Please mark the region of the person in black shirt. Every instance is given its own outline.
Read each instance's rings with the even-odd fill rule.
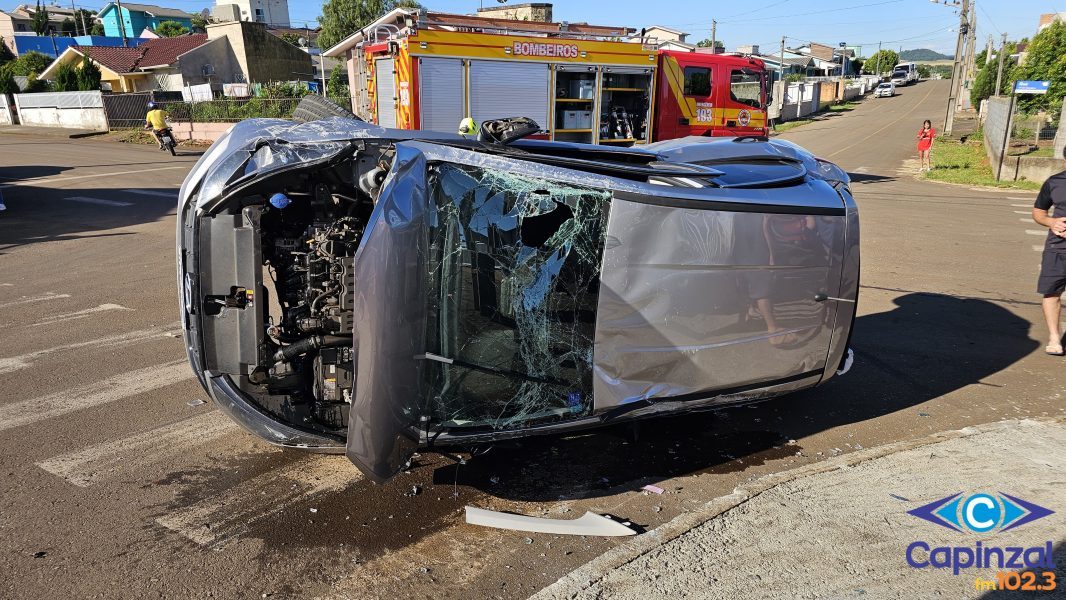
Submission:
[[[1045,349],[1047,354],[1060,356],[1064,354],[1060,327],[1061,297],[1066,286],[1066,170],[1050,177],[1042,186],[1034,205],[1032,215],[1035,222],[1049,228],[1049,232],[1045,243],[1038,282],[1038,293],[1043,295],[1042,307],[1049,332],[1049,341]],[[1054,207],[1053,216],[1048,211]],[[1066,148],[1062,156],[1066,160]]]

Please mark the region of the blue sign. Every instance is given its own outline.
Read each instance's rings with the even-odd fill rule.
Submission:
[[[1014,94],[1046,94],[1049,89],[1050,81],[1016,81],[1014,87]]]

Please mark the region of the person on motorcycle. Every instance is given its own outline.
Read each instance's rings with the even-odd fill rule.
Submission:
[[[167,123],[168,113],[157,105],[155,102],[148,102],[148,110],[145,121],[145,129],[151,129],[154,137],[156,138],[160,150],[164,149],[162,138],[162,132],[170,127]]]

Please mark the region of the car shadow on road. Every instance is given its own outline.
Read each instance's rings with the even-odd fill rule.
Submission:
[[[72,168],[65,166],[39,165],[32,165],[28,166],[0,166],[0,185],[7,183],[14,183],[27,180],[58,175]]]
[[[96,237],[126,236],[133,233],[111,231],[135,225],[155,221],[176,211],[177,188],[137,188],[139,193],[107,188],[58,188],[23,185],[16,181],[0,179],[0,183],[14,183],[1,189],[7,210],[0,212],[0,255],[16,247],[42,243]],[[62,172],[63,167],[18,167],[27,181],[34,177],[48,177]],[[0,177],[7,175],[6,169],[0,169]]]
[[[927,293],[912,293],[896,298],[896,309],[857,318],[852,343],[857,358],[850,374],[830,380],[825,386],[788,395],[757,404],[645,421],[638,426],[636,440],[632,425],[622,425],[579,436],[532,438],[497,446],[490,452],[467,460],[465,465],[448,465],[435,470],[434,483],[467,485],[505,499],[532,501],[609,495],[654,481],[700,472],[721,473],[741,470],[803,450],[792,441],[837,427],[844,427],[908,409],[970,385],[991,385],[982,379],[1003,370],[1034,351],[1040,344],[1029,337],[1030,323],[993,302]],[[932,415],[914,410],[915,425]]]
[[[872,184],[896,181],[899,178],[895,177],[865,173],[848,173],[852,183],[867,184]]]

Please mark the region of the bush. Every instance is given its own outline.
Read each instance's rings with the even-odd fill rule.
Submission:
[[[78,89],[84,91],[91,91],[100,89],[102,75],[98,66],[87,57],[83,57],[82,65],[77,74],[78,84]]]
[[[54,87],[56,91],[76,91],[79,89],[78,84],[78,74],[70,62],[64,62],[57,67],[53,79]]]

